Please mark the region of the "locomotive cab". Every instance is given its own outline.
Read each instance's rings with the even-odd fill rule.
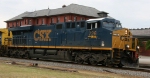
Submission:
[[[87,29],[91,29],[88,31],[96,32],[96,34],[91,36],[92,35],[88,36],[91,38],[95,38],[100,40],[96,43],[100,42],[101,44],[102,45],[98,48],[106,48],[105,50],[112,49],[109,51],[111,51],[109,56],[111,57],[107,57],[107,61],[109,58],[109,62],[111,62],[111,64],[118,65],[120,67],[124,66],[128,66],[137,67],[138,65],[138,58],[139,50],[138,41],[137,39],[132,37],[132,34],[129,29],[125,28],[122,28],[122,26],[120,22],[121,21],[116,20],[112,18],[100,18],[96,19],[91,19],[87,21]],[[102,51],[104,52],[106,51]]]

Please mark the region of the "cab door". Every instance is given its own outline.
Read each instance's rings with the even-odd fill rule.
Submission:
[[[55,40],[54,38],[55,44],[55,46],[66,45],[66,34],[64,25],[62,23],[58,23],[57,25],[56,23],[55,36]]]
[[[86,34],[87,38],[85,38],[87,43],[88,47],[90,47],[90,48],[98,46],[99,44],[97,37],[97,30],[98,32],[97,28],[99,27],[97,22],[93,22],[91,23],[87,23],[87,27],[86,32],[87,36]]]

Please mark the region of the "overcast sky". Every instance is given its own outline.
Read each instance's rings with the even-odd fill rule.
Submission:
[[[61,5],[68,5],[72,3],[87,6],[92,7],[98,9],[100,11],[105,11],[109,13],[109,16],[114,17],[116,19],[121,21],[123,27],[130,28],[149,28],[150,26],[150,0],[0,0],[0,28],[4,28],[6,27],[6,23],[3,21],[5,21],[24,12],[27,11],[31,12],[32,11],[44,9],[47,9],[49,7],[51,9],[59,8],[63,6]]]

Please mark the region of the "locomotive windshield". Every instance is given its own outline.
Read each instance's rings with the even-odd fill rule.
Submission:
[[[117,29],[118,28],[122,28],[121,24],[117,23],[116,24]]]
[[[106,27],[114,27],[114,23],[110,22],[103,22],[103,26]]]
[[[111,27],[118,28],[122,28],[121,24],[119,23],[107,22],[103,22],[103,27]]]

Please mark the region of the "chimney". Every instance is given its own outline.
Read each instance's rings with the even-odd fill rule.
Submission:
[[[101,18],[109,16],[108,15],[108,13],[106,12],[102,11],[98,13],[97,13]]]
[[[63,5],[62,8],[66,7],[66,5]]]

